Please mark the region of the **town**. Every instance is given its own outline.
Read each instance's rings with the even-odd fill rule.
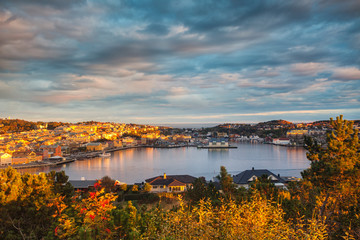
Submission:
[[[157,147],[162,148],[185,147],[230,147],[229,142],[242,142],[265,143],[292,147],[304,145],[304,136],[308,135],[314,137],[321,145],[326,143],[326,134],[331,128],[328,121],[321,121],[309,123],[293,123],[282,120],[277,120],[255,124],[222,124],[212,128],[186,129],[173,128],[162,126],[101,122],[59,123],[32,122],[15,119],[4,118],[0,120],[0,166],[5,167],[10,165],[16,168],[21,168],[51,165],[88,158],[103,156],[108,152],[138,147]],[[359,121],[355,121],[354,127],[359,128]]]

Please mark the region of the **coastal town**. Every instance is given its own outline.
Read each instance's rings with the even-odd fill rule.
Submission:
[[[65,123],[58,123],[56,127],[44,122],[29,122],[22,120],[5,118],[0,120],[0,166],[5,167],[10,165],[16,168],[21,168],[54,165],[93,157],[106,156],[109,152],[139,147],[172,148],[176,147],[223,148],[231,148],[230,142],[241,142],[264,143],[293,147],[303,147],[304,141],[304,136],[309,135],[316,139],[320,143],[326,143],[326,133],[330,128],[328,121],[321,121],[310,123],[293,123],[282,120],[271,121],[255,124],[222,124],[212,128],[187,129],[173,128],[161,126],[102,122],[83,122],[71,124]],[[33,124],[25,131],[13,131],[8,127],[20,121],[24,125],[29,123]],[[359,121],[355,121],[354,127],[359,129]]]

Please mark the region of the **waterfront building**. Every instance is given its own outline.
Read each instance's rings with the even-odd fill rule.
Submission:
[[[290,139],[288,138],[274,138],[272,142],[273,144],[278,145],[289,145],[290,143]]]
[[[12,155],[7,153],[0,153],[0,165],[2,166],[11,165],[12,161]]]
[[[208,146],[209,148],[214,147],[214,148],[225,147],[225,148],[230,146],[229,145],[229,144],[227,140],[223,138],[213,138],[209,141]]]
[[[86,144],[86,150],[89,151],[102,151],[107,147],[108,147],[107,143],[93,142]]]

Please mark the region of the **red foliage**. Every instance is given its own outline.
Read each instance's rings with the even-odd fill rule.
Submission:
[[[94,192],[90,192],[90,195],[92,199],[94,199],[96,195],[96,193]]]

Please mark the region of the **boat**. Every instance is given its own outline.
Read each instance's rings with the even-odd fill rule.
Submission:
[[[103,152],[103,153],[98,156],[100,157],[104,157],[102,158],[109,157],[112,155],[109,153]]]

